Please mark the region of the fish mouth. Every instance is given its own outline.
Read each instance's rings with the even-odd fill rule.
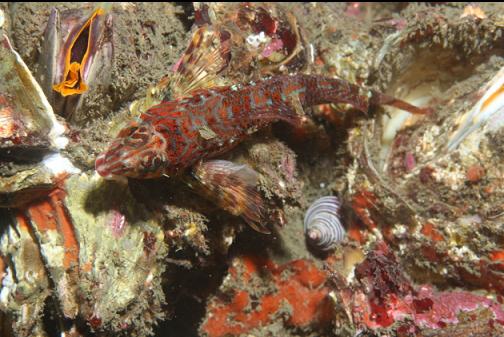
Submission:
[[[98,174],[104,178],[110,180],[114,179],[119,176],[121,171],[124,170],[124,165],[118,161],[110,163],[110,160],[107,160],[107,153],[102,153],[96,158],[95,165],[95,169]]]
[[[99,175],[105,178],[109,176],[111,174],[110,173],[106,164],[105,158],[105,154],[101,154],[96,158],[95,165],[95,169]]]
[[[129,157],[122,156],[118,156],[113,152],[104,152],[97,157],[95,161],[95,169],[98,174],[104,178],[108,180],[126,180],[126,178],[136,178],[143,177],[135,168],[135,160],[131,164],[130,161],[133,160]]]

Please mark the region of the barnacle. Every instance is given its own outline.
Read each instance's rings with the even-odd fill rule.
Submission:
[[[7,36],[2,34],[0,38],[0,75],[3,79],[0,85],[0,145],[3,149],[12,148],[28,148],[44,150],[64,147],[67,141],[62,135],[65,127],[57,121],[52,108],[37,82],[24,62],[19,55],[13,48]]]
[[[60,315],[57,319],[85,320],[96,331],[135,332],[143,336],[162,314],[160,308],[164,298],[161,290],[159,275],[165,270],[159,262],[167,253],[163,231],[144,207],[135,202],[129,193],[124,193],[124,186],[104,183],[100,178],[77,173],[67,179],[47,196],[39,199],[10,214],[3,212],[0,225],[8,228],[0,236],[0,255],[12,261],[6,268],[1,294],[0,309],[20,319],[14,331],[23,337],[23,331],[27,331],[26,337],[41,327],[43,303],[50,294],[58,305],[53,309]],[[125,321],[136,324],[119,324]],[[30,315],[31,319],[27,320],[25,315]],[[116,227],[119,220],[121,228]],[[54,285],[54,291],[49,290]]]
[[[97,8],[91,15],[89,19],[80,27],[76,26],[70,33],[63,48],[64,56],[64,65],[63,76],[61,82],[53,85],[53,89],[58,92],[63,96],[80,94],[88,90],[88,86],[84,81],[84,71],[91,56],[92,49],[96,37],[92,35],[96,29],[93,26],[95,22],[100,16],[104,15],[103,9]]]
[[[7,37],[2,34],[0,44],[0,76],[4,79],[0,84],[0,159],[4,162],[3,169],[0,173],[0,207],[6,207],[18,206],[46,193],[53,188],[58,179],[58,174],[65,172],[75,172],[76,170],[71,164],[62,166],[62,162],[58,161],[56,167],[52,165],[54,157],[66,161],[58,152],[67,145],[68,139],[64,136],[65,126],[56,119],[52,108],[37,82],[19,55],[12,47]]]
[[[502,211],[501,202],[503,196],[500,147],[502,143],[502,30],[487,18],[481,26],[473,17],[459,18],[460,12],[456,19],[446,23],[439,17],[431,17],[429,21],[406,26],[402,31],[394,33],[378,53],[375,61],[380,65],[377,75],[382,83],[389,85],[389,92],[409,101],[432,107],[434,112],[426,116],[416,116],[387,107],[387,116],[380,116],[364,123],[354,130],[350,139],[351,151],[356,161],[357,173],[349,177],[352,198],[359,201],[363,195],[373,195],[368,203],[354,203],[353,208],[359,220],[349,228],[357,228],[359,234],[351,237],[373,241],[382,238],[397,247],[399,254],[417,280],[447,284],[456,279],[502,293],[502,275],[496,272],[492,262],[477,262],[491,260],[488,249],[501,250],[502,234],[498,220]],[[482,38],[478,44],[467,43],[474,40],[474,33]],[[366,224],[367,230],[358,229],[360,221]],[[404,51],[396,58],[398,48]]]
[[[13,329],[20,336],[31,336],[43,333],[44,329],[41,321],[33,318],[42,316],[45,302],[50,294],[49,284],[50,280],[44,265],[38,245],[33,239],[34,232],[26,221],[19,221],[11,226],[12,217],[3,209],[0,213],[0,228],[6,228],[0,239],[0,254],[1,258],[0,279],[1,283],[0,292],[0,311],[12,314]]]
[[[90,15],[82,15],[87,11],[83,9],[74,9],[62,11],[56,8],[52,8],[44,35],[44,42],[42,46],[42,52],[40,56],[38,77],[46,94],[57,113],[64,116],[69,120],[81,123],[89,118],[81,110],[84,103],[83,96],[87,96],[98,90],[105,90],[109,82],[113,56],[112,33],[112,16],[110,12],[110,5],[98,7],[92,11]]]

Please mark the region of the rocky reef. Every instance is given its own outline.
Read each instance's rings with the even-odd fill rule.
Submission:
[[[9,336],[349,336],[504,336],[504,266],[502,126],[504,111],[504,8],[501,4],[237,3],[101,3],[0,3],[0,179],[0,336]],[[298,111],[300,120],[295,126],[282,122],[249,130],[246,139],[210,162],[201,162],[179,176],[144,179],[120,177],[105,179],[95,169],[96,159],[125,128],[159,103],[179,100],[201,90],[238,85],[289,73],[335,77],[413,104],[428,113],[416,115],[393,107],[373,106],[366,115],[346,103],[324,104]],[[262,226],[251,228],[245,212],[248,191],[260,204]],[[211,127],[198,131],[203,140],[216,138]],[[312,203],[306,227],[302,224]]]

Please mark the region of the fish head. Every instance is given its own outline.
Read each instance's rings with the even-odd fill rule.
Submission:
[[[116,138],[112,143],[107,150],[98,156],[95,163],[95,170],[102,176],[107,179],[112,179],[117,176],[136,178],[154,178],[162,176],[165,169],[169,164],[165,156],[166,142],[162,134],[156,131],[154,127],[148,123],[133,123],[121,130]]]

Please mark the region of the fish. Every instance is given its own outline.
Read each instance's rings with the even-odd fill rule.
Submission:
[[[139,119],[120,131],[107,150],[97,157],[95,167],[97,173],[108,180],[118,176],[143,179],[156,178],[163,176],[176,177],[188,172],[193,167],[206,160],[214,158],[229,151],[256,131],[278,121],[284,121],[295,126],[300,126],[305,115],[305,109],[315,105],[329,103],[347,103],[367,114],[371,106],[382,105],[390,105],[417,114],[427,114],[426,110],[373,90],[369,90],[340,79],[306,74],[279,75],[248,83],[195,90],[185,97],[163,101],[141,114]],[[247,170],[228,169],[229,174],[240,172],[241,179]],[[251,200],[250,207],[257,208]],[[249,207],[242,204],[240,210]],[[239,198],[247,204],[246,198]],[[242,212],[246,215],[254,212]],[[251,177],[250,181],[258,180]]]
[[[172,68],[172,72],[157,84],[147,90],[146,97],[133,102],[130,107],[131,115],[136,118],[123,127],[107,149],[96,158],[95,169],[104,179],[120,179],[133,178],[144,179],[166,177],[180,179],[196,193],[208,199],[233,215],[240,216],[246,223],[259,232],[270,233],[266,225],[270,214],[258,189],[260,174],[247,165],[222,160],[217,157],[228,152],[253,133],[277,121],[283,121],[299,127],[306,119],[305,108],[326,102],[349,103],[366,114],[371,106],[387,104],[419,114],[429,112],[373,90],[369,90],[339,79],[307,74],[279,75],[261,78],[261,71],[250,77],[256,80],[237,84],[227,74],[232,70],[231,61],[236,52],[238,37],[234,31],[220,25],[205,24],[195,30],[184,53]]]
[[[304,109],[316,105],[328,103],[348,103],[366,114],[372,105],[391,105],[415,113],[425,114],[424,110],[399,100],[372,90],[364,90],[358,86],[339,79],[312,75],[300,74],[296,75],[281,75],[254,82],[194,91],[190,96],[170,101],[165,101],[149,109],[140,116],[140,121],[135,121],[121,131],[108,149],[96,159],[96,170],[102,177],[123,176],[134,178],[155,178],[163,175],[176,176],[201,160],[212,158],[229,151],[255,131],[265,127],[276,121],[284,121],[298,127],[304,115]]]

